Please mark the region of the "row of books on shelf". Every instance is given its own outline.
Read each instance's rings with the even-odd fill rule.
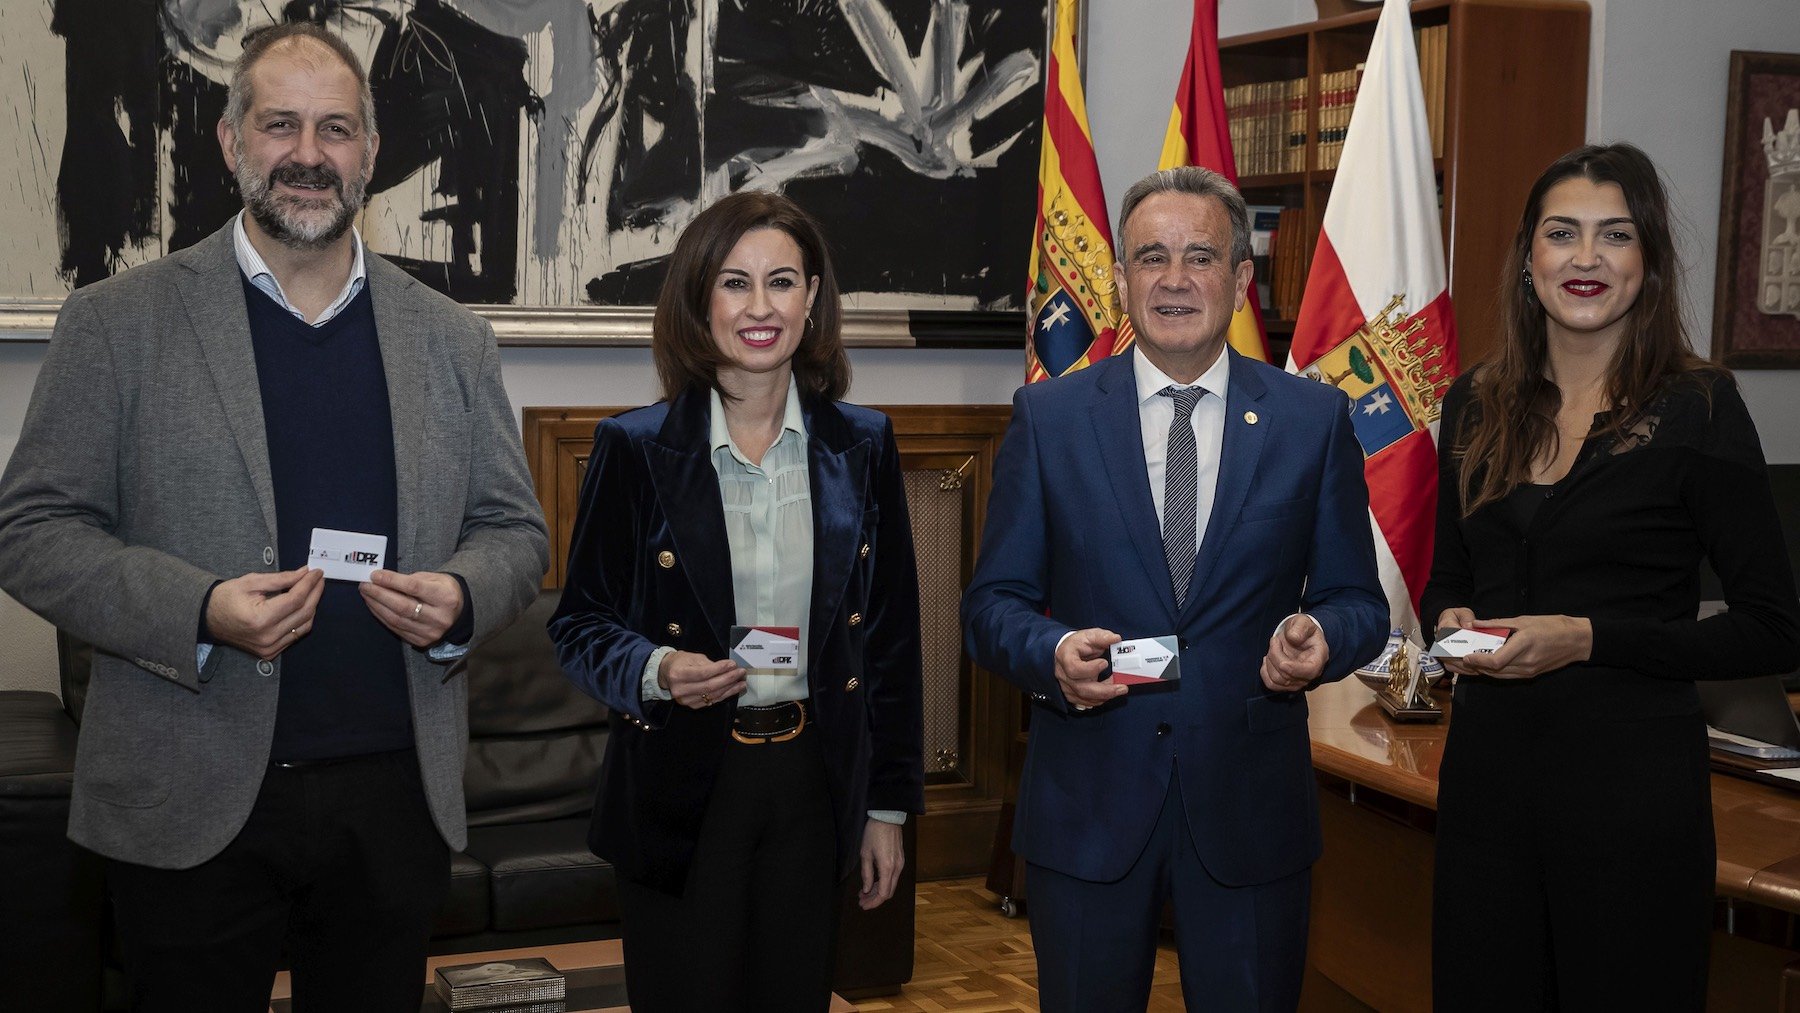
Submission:
[[[1234,154],[1241,177],[1303,171],[1306,167],[1308,81],[1307,77],[1242,84],[1225,89],[1224,96]],[[1314,167],[1323,170],[1337,168],[1364,68],[1360,63],[1354,68],[1320,74],[1319,83]],[[1443,157],[1445,125],[1445,74],[1448,25],[1436,25],[1415,29],[1426,115],[1429,125],[1433,157]]]
[[[1302,77],[1288,80],[1258,82],[1225,89],[1224,95],[1233,153],[1240,176],[1304,171],[1305,166],[1307,78]]]
[[[1446,61],[1449,25],[1437,25],[1414,30],[1415,42],[1420,63],[1424,102],[1430,130],[1432,153],[1435,158],[1442,158],[1444,153],[1446,91]]]
[[[1249,209],[1252,232],[1252,256],[1259,299],[1266,316],[1291,321],[1297,317],[1302,293],[1305,286],[1308,251],[1303,208],[1268,205],[1251,205]]]
[[[1364,69],[1364,64],[1358,64],[1355,68],[1321,75],[1319,122],[1317,134],[1317,166],[1321,169],[1335,169],[1340,162],[1342,149]]]

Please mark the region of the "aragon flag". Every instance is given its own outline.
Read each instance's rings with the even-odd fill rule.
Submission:
[[[1218,53],[1218,0],[1195,0],[1190,46],[1177,91],[1158,166],[1162,169],[1191,165],[1212,169],[1236,184],[1238,177],[1225,111]],[[1241,354],[1267,363],[1270,358],[1255,286],[1251,286],[1244,306],[1234,313],[1227,336],[1228,343]]]
[[[1056,0],[1056,16],[1047,81],[1041,150],[1037,221],[1032,245],[1027,304],[1030,315],[1026,383],[1070,373],[1127,348],[1130,340],[1118,333],[1122,315],[1113,278],[1114,254],[1106,207],[1087,118],[1075,46],[1075,27],[1079,0]]]
[[[1395,626],[1408,630],[1418,625],[1417,604],[1430,569],[1437,479],[1437,431],[1441,397],[1458,371],[1455,326],[1447,285],[1431,144],[1406,0],[1384,0],[1324,217],[1296,326],[1289,369],[1343,390],[1363,452],[1378,559]]]

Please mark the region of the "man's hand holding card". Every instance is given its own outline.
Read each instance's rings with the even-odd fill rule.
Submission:
[[[308,568],[273,573],[253,572],[219,583],[208,596],[205,619],[207,632],[213,642],[229,645],[263,660],[272,660],[311,630],[324,585],[322,576]]]
[[[1110,646],[1112,681],[1130,685],[1177,681],[1181,678],[1179,640],[1173,635],[1121,641]]]
[[[445,573],[427,572],[405,574],[383,569],[374,571],[358,588],[369,609],[381,623],[412,646],[426,650],[441,642],[463,612],[464,604],[461,586],[455,578]]]
[[[1096,628],[1089,628],[1071,632],[1063,637],[1054,650],[1054,674],[1067,702],[1076,709],[1086,709],[1103,704],[1127,692],[1127,686],[1111,680],[1100,681],[1109,668],[1108,658],[1109,648],[1120,641],[1120,636],[1112,631]]]

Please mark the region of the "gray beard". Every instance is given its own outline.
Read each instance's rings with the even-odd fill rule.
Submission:
[[[320,211],[317,203],[274,193],[271,181],[275,171],[264,174],[255,174],[240,151],[236,178],[246,209],[265,234],[285,246],[299,250],[316,250],[328,247],[347,234],[366,200],[366,191],[360,183],[350,184],[331,171],[331,190],[337,197],[335,213],[326,218],[310,212]]]

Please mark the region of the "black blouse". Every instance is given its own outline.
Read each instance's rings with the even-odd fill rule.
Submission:
[[[1610,417],[1601,413],[1567,477],[1542,492],[1542,504],[1524,514],[1506,499],[1461,517],[1456,447],[1470,406],[1471,377],[1465,374],[1446,393],[1441,422],[1436,543],[1430,580],[1422,596],[1421,617],[1429,628],[1448,607],[1467,606],[1481,619],[1560,614],[1589,618],[1594,632],[1591,659],[1529,680],[1460,679],[1457,697],[1459,720],[1479,712],[1501,719],[1589,721],[1699,712],[1691,681],[1775,674],[1800,666],[1800,607],[1758,436],[1733,379],[1724,373],[1674,380],[1625,426],[1622,436],[1598,434]],[[1728,612],[1697,620],[1701,558],[1709,559],[1723,586]]]

